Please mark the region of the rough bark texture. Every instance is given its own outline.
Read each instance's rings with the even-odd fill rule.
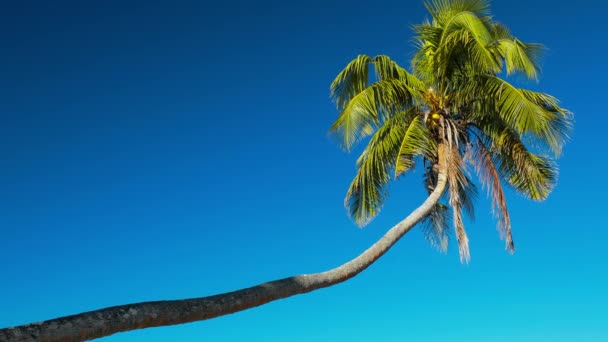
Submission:
[[[120,332],[151,327],[173,325],[209,319],[259,306],[269,302],[331,286],[352,278],[364,270],[380,257],[417,223],[427,215],[440,198],[446,186],[445,153],[441,144],[439,150],[440,160],[438,182],[434,190],[424,202],[407,217],[392,228],[379,240],[357,257],[334,269],[320,273],[290,277],[265,283],[252,287],[227,293],[206,297],[180,300],[145,302],[112,307],[102,309],[31,324],[8,328],[0,329],[0,341],[80,341],[98,338]]]

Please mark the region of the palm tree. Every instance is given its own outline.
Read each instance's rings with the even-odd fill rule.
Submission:
[[[424,220],[429,238],[442,249],[446,247],[447,226],[451,220],[455,228],[461,259],[469,260],[468,241],[462,219],[462,211],[472,215],[476,189],[466,168],[472,166],[483,185],[487,187],[509,250],[514,249],[510,228],[510,221],[502,185],[507,184],[531,199],[545,199],[556,182],[556,168],[552,158],[543,152],[558,157],[570,126],[570,114],[558,106],[556,99],[548,95],[515,87],[498,76],[504,71],[508,74],[520,72],[533,79],[538,76],[538,58],[542,49],[539,45],[523,43],[509,33],[505,27],[491,20],[486,0],[434,0],[426,4],[432,19],[416,27],[418,47],[410,73],[385,56],[374,57],[360,56],[347,65],[332,84],[331,92],[341,113],[331,129],[347,151],[367,136],[370,140],[357,162],[358,170],[346,196],[346,205],[357,224],[364,225],[378,213],[386,196],[386,184],[419,164],[425,169],[424,182],[430,196],[418,208],[391,229],[378,241],[357,257],[329,271],[286,278],[231,292],[202,298],[138,303],[112,307],[17,327],[0,329],[0,341],[78,341],[110,335],[118,332],[149,327],[171,325],[213,318],[265,304],[272,301],[338,284],[357,275],[378,259],[417,223]],[[375,71],[376,81],[368,83],[370,65]],[[534,147],[539,152],[533,153],[528,146]]]
[[[347,151],[364,138],[372,136],[357,161],[358,169],[346,196],[345,204],[350,214],[359,225],[365,225],[379,212],[387,195],[387,183],[419,165],[425,169],[423,182],[430,194],[443,176],[447,179],[447,192],[424,220],[426,235],[432,243],[442,249],[447,248],[447,234],[450,220],[454,225],[461,261],[468,262],[470,258],[468,240],[462,217],[463,211],[473,218],[477,188],[470,178],[470,170],[474,170],[483,186],[488,190],[501,235],[506,241],[506,250],[514,251],[510,220],[503,188],[506,184],[530,199],[541,200],[546,198],[555,184],[557,172],[553,157],[559,156],[571,124],[571,114],[559,107],[556,99],[549,95],[516,87],[499,76],[503,74],[521,73],[530,79],[536,79],[539,73],[538,59],[544,49],[540,44],[525,44],[511,34],[506,27],[492,20],[487,2],[482,0],[436,0],[425,3],[432,19],[414,27],[418,49],[412,63],[412,74],[386,56],[369,57],[362,54],[348,64],[331,85],[331,93],[341,114],[330,128]],[[374,69],[375,82],[369,83],[370,65]]]

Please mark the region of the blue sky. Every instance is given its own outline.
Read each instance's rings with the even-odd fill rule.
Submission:
[[[292,2],[263,0],[222,4],[193,1],[102,2],[26,1],[3,4],[0,16],[0,161],[0,270],[0,327],[12,326],[129,302],[194,297],[224,292],[291,275],[328,270],[357,255],[425,198],[418,171],[391,186],[391,195],[380,216],[365,229],[358,229],[348,218],[341,202],[354,172],[355,155],[344,154],[326,133],[337,113],[327,94],[331,80],[356,54],[388,54],[406,66],[413,50],[411,26],[427,16],[420,1],[318,1]],[[523,40],[541,42],[548,47],[540,82],[528,85],[559,97],[563,106],[575,112],[575,131],[560,160],[560,182],[548,200],[537,204],[512,193],[508,196],[517,251],[513,257],[504,251],[484,196],[479,196],[477,222],[467,224],[471,242],[472,263],[460,265],[455,247],[443,255],[429,246],[419,231],[411,232],[371,268],[344,284],[209,321],[117,334],[104,341],[403,341],[607,341],[608,227],[604,220],[605,165],[605,89],[604,4],[595,3],[560,5],[548,0],[494,1],[493,14]]]

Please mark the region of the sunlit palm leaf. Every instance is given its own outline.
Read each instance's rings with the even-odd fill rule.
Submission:
[[[407,111],[398,113],[388,120],[384,124],[374,135],[357,161],[358,168],[357,173],[350,186],[345,201],[345,205],[350,215],[358,225],[365,226],[380,210],[387,194],[386,187],[391,178],[391,172],[397,156],[398,151],[409,124],[415,117],[417,107]]]
[[[425,88],[424,83],[408,72],[389,57],[384,55],[380,55],[373,58],[373,63],[377,81],[392,80],[399,80],[405,83],[414,97],[420,97],[422,92]]]
[[[371,57],[364,55],[359,55],[343,69],[332,83],[330,87],[330,96],[335,102],[340,111],[344,109],[352,98],[363,91],[369,85],[369,65],[371,61]]]
[[[572,129],[572,113],[565,109],[559,107],[557,99],[549,95],[537,92],[521,89],[522,93],[530,100],[548,112],[549,112],[555,115],[547,129],[549,133],[547,135],[548,139],[535,139],[537,142],[549,148],[553,153],[556,158],[561,154],[563,145],[568,141],[570,133]]]
[[[451,55],[453,59],[454,49],[463,49],[459,53],[467,53],[473,65],[481,68],[480,70],[488,72],[497,72],[500,68],[496,55],[488,48],[493,39],[491,29],[487,20],[484,20],[471,12],[461,12],[454,16],[447,24],[444,30],[442,39],[439,44],[439,51],[446,49],[446,55]]]
[[[475,82],[471,82],[466,90],[470,95],[479,94],[480,99],[485,105],[484,109],[490,112],[496,111],[500,118],[521,135],[528,134],[534,135],[552,149],[556,155],[560,154],[563,143],[567,140],[569,128],[569,118],[565,115],[566,111],[558,107],[553,112],[541,99],[549,101],[551,99],[542,94],[517,88],[505,81],[495,76],[482,76]]]
[[[516,39],[499,39],[495,44],[501,56],[505,60],[507,74],[509,75],[515,72],[523,72],[529,79],[537,79],[540,68],[538,64],[538,61],[544,49],[542,45],[538,44],[526,44]]]
[[[413,167],[414,165],[414,156],[419,155],[424,156],[428,159],[435,159],[436,155],[437,144],[432,138],[432,136],[423,121],[423,116],[418,116],[410,123],[400,145],[396,160],[395,171],[395,177],[397,177]]]
[[[363,138],[372,134],[384,120],[388,119],[396,113],[404,110],[410,107],[415,103],[414,91],[405,81],[394,79],[390,79],[371,84],[371,85],[352,98],[331,127],[329,131],[338,136],[342,145],[346,150],[350,150],[352,146]]]
[[[498,22],[495,22],[492,24],[493,36],[495,40],[507,39],[511,39],[513,38],[509,29],[505,26]]]
[[[435,21],[443,25],[455,15],[461,12],[471,12],[480,17],[484,17],[490,15],[488,1],[482,0],[430,0],[425,2],[425,6]]]
[[[538,200],[543,200],[548,196],[557,180],[557,171],[555,163],[548,157],[535,154],[529,151],[521,140],[518,134],[512,129],[499,120],[479,121],[479,126],[486,139],[483,144],[488,147],[488,151],[497,165],[501,176],[520,193],[531,199]]]

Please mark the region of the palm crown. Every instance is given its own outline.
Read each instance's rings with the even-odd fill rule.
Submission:
[[[387,183],[419,164],[424,168],[424,183],[429,192],[433,191],[439,172],[439,154],[445,150],[447,191],[424,221],[425,231],[431,242],[443,249],[447,248],[447,234],[450,223],[454,225],[461,261],[469,261],[468,240],[463,223],[462,212],[473,216],[473,201],[478,190],[470,177],[473,170],[483,187],[488,190],[501,234],[509,251],[514,251],[510,220],[503,189],[506,184],[530,199],[541,200],[546,198],[556,183],[557,171],[555,162],[567,137],[571,122],[570,112],[559,107],[557,99],[549,95],[516,87],[498,75],[520,73],[531,79],[536,79],[539,72],[538,60],[543,50],[542,45],[523,43],[511,34],[508,29],[491,18],[488,3],[483,0],[436,0],[425,3],[432,19],[414,27],[418,49],[413,59],[410,73],[386,56],[358,56],[341,71],[331,86],[331,94],[340,112],[330,131],[339,137],[342,146],[348,151],[361,140],[370,137],[357,162],[358,169],[346,195],[345,205],[358,225],[365,225],[378,213],[387,195]],[[370,83],[371,66],[376,76]]]

